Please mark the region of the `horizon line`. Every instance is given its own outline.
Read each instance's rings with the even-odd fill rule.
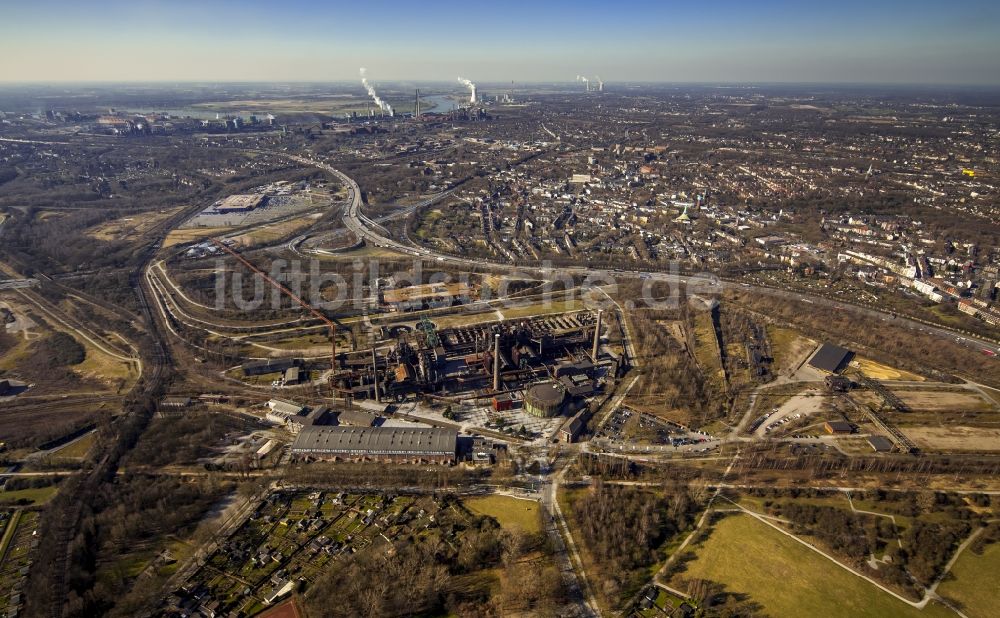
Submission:
[[[1000,88],[1000,83],[974,82],[913,82],[841,81],[758,80],[740,81],[716,80],[657,80],[649,79],[627,80],[606,80],[602,81],[606,85],[680,85],[718,86],[731,87],[791,86],[853,86],[876,87],[941,88],[957,87],[970,88]],[[217,84],[304,84],[312,85],[333,84],[360,84],[360,80],[350,79],[209,79],[205,78],[159,79],[143,79],[31,80],[8,80],[0,78],[0,86],[81,85],[151,85],[184,84],[202,85]],[[476,84],[493,85],[580,85],[574,79],[560,80],[474,80]],[[431,83],[436,84],[451,83],[450,79],[433,79],[388,78],[376,80],[381,84],[418,83]]]

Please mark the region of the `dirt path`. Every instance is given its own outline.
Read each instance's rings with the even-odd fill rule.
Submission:
[[[564,466],[553,475],[550,484],[542,493],[542,505],[549,518],[546,528],[555,547],[557,558],[563,563],[560,569],[572,588],[576,588],[581,596],[580,612],[585,616],[601,616],[600,608],[587,579],[583,564],[578,552],[576,545],[558,502],[558,492],[567,468]]]
[[[0,565],[5,562],[9,545],[13,537],[21,515],[21,510],[19,509],[14,510],[5,530],[3,537],[0,541]]]

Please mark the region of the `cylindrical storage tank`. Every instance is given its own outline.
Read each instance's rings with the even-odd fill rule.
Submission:
[[[559,385],[552,382],[546,382],[533,385],[526,391],[524,399],[524,408],[527,413],[539,417],[549,417],[556,416],[561,412],[565,397],[565,390]]]

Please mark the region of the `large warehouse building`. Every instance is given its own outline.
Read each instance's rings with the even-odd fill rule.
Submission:
[[[261,206],[264,202],[266,196],[262,194],[239,194],[235,195],[231,195],[215,203],[215,210],[221,214],[239,212],[249,212]]]
[[[848,365],[854,355],[852,351],[828,342],[823,344],[809,360],[809,365],[822,371],[834,374],[838,373]]]
[[[303,460],[362,461],[375,461],[395,463],[429,463],[450,464],[455,462],[457,457],[457,431],[439,428],[314,426],[303,428],[292,446],[291,453],[294,458]]]

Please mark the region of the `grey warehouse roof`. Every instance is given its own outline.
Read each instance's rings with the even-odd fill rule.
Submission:
[[[348,408],[339,412],[338,419],[339,425],[352,425],[362,427],[370,427],[375,424],[379,417],[376,415],[365,411]]]
[[[887,452],[892,450],[893,446],[892,442],[883,436],[876,435],[868,437],[868,442],[873,449],[878,452]]]
[[[303,428],[292,447],[292,451],[298,453],[387,454],[440,454],[455,455],[457,448],[457,431],[439,428],[361,427],[344,427],[315,426]]]
[[[831,343],[824,343],[809,361],[809,364],[814,367],[832,373],[837,373],[850,359],[853,354],[850,350]]]

